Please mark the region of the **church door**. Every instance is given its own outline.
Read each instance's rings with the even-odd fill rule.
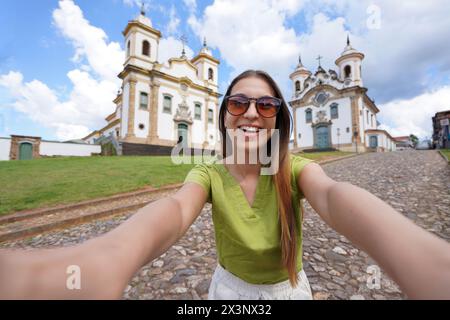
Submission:
[[[370,136],[370,148],[377,148],[378,145],[377,140],[377,136]]]
[[[329,134],[328,130],[329,130],[327,126],[321,126],[316,129],[316,147],[321,149],[322,148],[328,148],[329,146]]]
[[[20,143],[19,154],[19,160],[31,160],[32,158],[32,144],[30,143],[22,143],[21,145]]]
[[[181,124],[178,124],[178,143],[182,143],[186,148],[188,145],[188,125],[183,123],[179,123]]]

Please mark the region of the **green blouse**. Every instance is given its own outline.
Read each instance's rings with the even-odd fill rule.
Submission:
[[[257,186],[252,207],[250,206],[239,184],[223,165],[214,161],[207,163],[198,164],[190,171],[185,179],[185,183],[190,182],[196,183],[203,187],[208,195],[208,202],[212,203],[212,217],[214,225],[218,259],[221,266],[246,282],[256,284],[272,284],[287,280],[288,276],[287,270],[282,265],[280,236],[281,238],[281,229],[278,217],[278,207],[275,187],[271,175],[260,175]],[[302,157],[291,155],[291,182],[292,194],[297,223],[300,231],[298,238],[298,250],[297,271],[302,270],[302,231],[300,217],[300,201],[304,196],[297,186],[297,177],[305,165],[313,161]]]

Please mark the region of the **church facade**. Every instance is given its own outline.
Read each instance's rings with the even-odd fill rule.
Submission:
[[[139,16],[128,23],[124,31],[126,54],[123,71],[118,75],[123,84],[114,101],[117,109],[105,118],[107,124],[101,129],[95,131],[82,139],[91,144],[100,143],[106,139],[112,140],[118,147],[119,154],[168,154],[179,141],[189,148],[214,150],[219,142],[217,117],[219,109],[218,70],[219,60],[213,56],[205,41],[201,50],[193,59],[187,59],[183,48],[182,56],[172,58],[165,64],[158,61],[158,46],[162,35],[160,31],[153,28],[151,21],[142,10]]]
[[[304,67],[300,58],[297,67],[290,76],[294,93],[289,104],[292,109],[294,124],[294,136],[291,142],[292,148],[297,151],[312,149],[337,149],[343,151],[357,152],[376,151],[395,151],[395,142],[393,138],[387,131],[378,129],[377,115],[380,111],[373,100],[367,94],[367,88],[363,87],[362,70],[362,62],[364,58],[364,54],[354,49],[347,38],[347,45],[341,55],[335,62],[338,71],[333,70],[325,71],[320,65],[314,74]]]

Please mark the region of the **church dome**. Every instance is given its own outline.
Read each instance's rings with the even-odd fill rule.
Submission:
[[[349,59],[353,59],[354,58],[362,60],[365,58],[364,54],[353,48],[350,42],[349,36],[347,36],[347,44],[340,56],[336,61],[335,60],[336,65],[340,65],[343,62]]]
[[[152,27],[152,23],[150,19],[147,17],[143,15],[139,15],[135,20],[149,27]]]
[[[311,72],[303,65],[301,60],[301,56],[299,56],[299,62],[295,70],[295,72],[300,71],[306,72],[309,73]]]
[[[211,56],[212,56],[212,52],[211,51],[207,45],[206,41],[206,37],[204,40],[202,49],[200,50],[200,54],[205,54]]]
[[[144,4],[143,3],[140,12],[140,14],[135,18],[135,22],[136,21],[145,25],[149,27],[152,27],[152,23],[150,19],[146,16]]]
[[[312,74],[311,73],[311,72],[303,65],[301,60],[301,56],[299,54],[299,60],[298,64],[293,72],[290,77],[291,79],[297,75],[306,76],[306,77]]]
[[[350,42],[349,36],[347,36],[347,43],[346,47],[345,47],[343,52],[342,52],[340,57],[346,56],[352,54],[356,54],[363,55],[362,53],[357,50],[353,48]]]

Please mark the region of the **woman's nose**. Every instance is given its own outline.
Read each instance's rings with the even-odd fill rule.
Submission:
[[[256,102],[254,101],[250,101],[250,103],[249,107],[244,115],[245,118],[252,119],[257,118],[259,115],[256,108]]]

